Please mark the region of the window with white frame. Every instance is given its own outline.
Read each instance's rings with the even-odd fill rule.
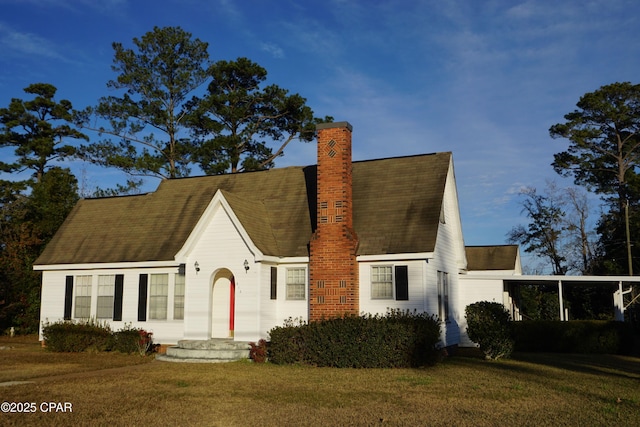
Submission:
[[[185,274],[175,274],[174,299],[174,314],[173,316],[175,320],[184,320],[184,306],[185,284]]]
[[[442,321],[447,321],[449,318],[449,292],[448,273],[440,271],[438,271],[437,274],[438,303],[438,309],[439,319]]]
[[[114,299],[115,279],[115,275],[99,275],[98,277],[97,312],[96,317],[102,319],[112,318],[113,316]]]
[[[304,300],[306,294],[305,290],[306,286],[306,268],[287,268],[286,285],[286,300]]]
[[[74,318],[81,319],[86,319],[90,318],[91,312],[91,299],[92,277],[89,275],[75,276],[75,305]]]
[[[371,266],[371,299],[393,299],[393,279],[392,266]]]
[[[167,320],[168,286],[168,274],[150,274],[150,281],[149,304],[149,319],[156,320]]]

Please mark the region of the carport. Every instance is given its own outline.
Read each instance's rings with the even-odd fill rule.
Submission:
[[[535,276],[537,275],[524,275],[522,276],[511,276],[503,278],[504,287],[505,291],[510,290],[514,290],[518,285],[549,285],[555,284],[558,290],[559,316],[561,321],[569,320],[568,313],[564,306],[563,292],[565,284],[570,283],[574,285],[617,287],[612,295],[615,320],[624,321],[624,312],[630,305],[637,301],[639,296],[637,294],[632,300],[632,285],[640,283],[640,276],[569,276],[547,275]],[[514,320],[521,320],[517,307],[512,307],[512,313]],[[513,298],[512,291],[509,295]]]
[[[559,305],[559,317],[561,321],[570,320],[563,301],[564,285],[568,284],[590,286],[604,286],[616,288],[612,295],[615,320],[624,321],[624,314],[631,304],[639,302],[640,295],[632,296],[632,285],[640,285],[640,276],[571,276],[549,275],[480,275],[468,274],[465,279],[476,283],[486,281],[495,283],[500,280],[503,285],[503,302],[510,312],[513,319],[517,321],[522,319],[518,302],[518,290],[520,286],[527,285],[533,286],[550,285],[556,285]]]

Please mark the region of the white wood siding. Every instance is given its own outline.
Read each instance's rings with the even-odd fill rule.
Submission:
[[[451,163],[449,170],[444,193],[443,208],[444,220],[439,226],[433,260],[428,263],[426,282],[427,292],[427,313],[438,313],[437,271],[442,271],[448,273],[449,292],[449,320],[442,323],[441,335],[442,345],[447,346],[459,344],[460,338],[459,324],[464,318],[464,312],[460,312],[459,306],[460,292],[458,277],[460,269],[466,267],[466,263],[458,201],[453,164]]]
[[[260,269],[260,286],[262,290],[260,294],[259,323],[260,321],[259,330],[260,328],[259,334],[260,338],[266,338],[269,330],[278,324],[278,307],[279,299],[284,297],[282,289],[277,289],[276,295],[276,299],[272,300],[271,297],[271,268],[274,267],[277,269],[277,265],[273,263],[266,263],[257,263],[255,267]],[[278,287],[280,284],[280,280],[278,280]]]
[[[40,314],[40,340],[42,340],[42,325],[45,323],[54,323],[63,320],[64,315],[66,275],[64,271],[43,271],[42,276],[41,301]],[[73,314],[73,306],[72,308],[72,316]]]
[[[185,296],[185,329],[184,334],[186,339],[207,339],[212,337],[212,323],[220,313],[218,312],[212,317],[214,286],[229,286],[224,276],[233,275],[236,287],[235,302],[235,323],[234,336],[236,340],[253,341],[259,338],[259,323],[260,297],[262,290],[260,285],[261,269],[254,261],[254,256],[249,247],[250,243],[243,240],[238,228],[226,211],[222,204],[218,204],[214,209],[209,222],[187,255],[187,282]],[[244,260],[248,262],[249,270],[244,270]],[[194,267],[196,261],[201,271],[196,272]],[[225,310],[224,306],[220,304],[220,310]],[[228,312],[223,315],[228,319]]]
[[[115,321],[111,319],[96,319],[109,325],[114,332],[125,327],[141,328],[153,333],[154,343],[175,343],[183,337],[183,320],[173,320],[174,306],[175,275],[178,271],[177,265],[175,268],[166,267],[151,269],[106,269],[55,271],[43,271],[43,276],[41,314],[41,325],[46,322],[53,323],[63,320],[66,276],[74,276],[74,282],[71,317],[76,321],[83,321],[74,317],[76,289],[75,276],[92,276],[91,305],[91,318],[95,319],[97,311],[98,276],[122,274],[124,277],[122,307],[122,321]],[[138,321],[139,274],[168,274],[169,282],[167,300],[167,320],[156,320]],[[148,320],[149,298],[147,297],[146,305]]]
[[[397,309],[424,312],[426,309],[426,294],[425,279],[427,264],[426,260],[405,260],[400,259],[391,261],[379,261],[359,262],[359,298],[360,312],[364,313],[385,315],[391,309]],[[371,295],[371,272],[373,266],[391,266],[393,274],[393,298],[389,299],[374,299]],[[401,301],[396,300],[395,289],[395,266],[407,266],[408,280],[408,288],[409,300]]]
[[[279,264],[267,263],[262,264],[263,274],[261,275],[262,287],[260,318],[260,338],[268,338],[268,332],[276,326],[282,326],[286,320],[290,319],[308,321],[308,297],[309,293],[308,282],[308,263],[297,263],[283,263]],[[287,290],[286,286],[287,272],[288,268],[304,268],[306,272],[305,300],[287,300]],[[277,298],[274,300],[270,300],[271,272],[271,267],[276,267],[277,271]]]

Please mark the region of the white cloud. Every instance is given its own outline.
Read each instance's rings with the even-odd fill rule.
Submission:
[[[259,46],[261,46],[261,50],[262,50],[268,53],[274,57],[280,59],[285,57],[283,49],[273,43],[264,42]]]
[[[232,0],[218,0],[215,2],[217,6],[216,9],[217,10],[228,18],[232,18],[236,22],[243,20],[242,13],[238,7],[238,3]]]
[[[0,52],[5,56],[32,56],[67,61],[64,55],[61,54],[57,46],[48,40],[34,33],[22,32],[16,30],[0,22]]]
[[[65,9],[71,11],[77,11],[84,6],[95,10],[106,11],[121,11],[127,4],[127,0],[58,0],[6,0],[4,2],[24,4],[28,4],[42,8],[48,8]]]

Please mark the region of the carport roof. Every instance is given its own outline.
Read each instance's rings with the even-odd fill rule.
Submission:
[[[459,276],[464,280],[502,280],[508,282],[526,282],[533,285],[539,284],[539,285],[552,283],[565,282],[571,282],[577,284],[583,284],[614,283],[627,282],[640,283],[640,276],[574,276],[552,275],[480,275],[468,274]]]

